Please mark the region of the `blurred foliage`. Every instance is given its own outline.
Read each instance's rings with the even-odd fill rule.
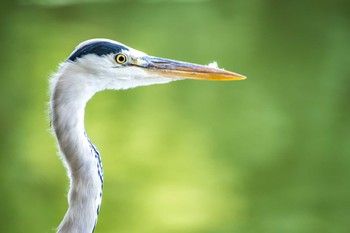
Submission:
[[[349,46],[350,36],[350,5],[348,1],[257,1],[100,1],[17,1],[3,0],[1,4],[0,39],[1,46],[0,61],[0,118],[0,177],[1,185],[0,232],[53,232],[61,220],[67,208],[65,195],[69,185],[53,139],[50,134],[47,116],[48,84],[50,73],[54,72],[59,62],[64,61],[77,44],[86,39],[101,37],[113,39],[153,55],[205,64],[215,59],[221,67],[247,75],[249,79],[239,82],[209,82],[185,81],[118,92],[109,91],[97,94],[87,106],[86,125],[90,137],[99,148],[104,162],[105,180],[103,203],[96,232],[208,233],[257,232],[276,233],[347,232],[350,228],[350,118],[349,114],[350,86]]]

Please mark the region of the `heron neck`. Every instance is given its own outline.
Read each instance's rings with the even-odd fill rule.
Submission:
[[[97,150],[87,137],[84,126],[84,114],[86,104],[94,93],[87,86],[79,85],[72,85],[71,81],[68,82],[63,78],[58,79],[52,92],[51,103],[51,121],[54,132],[57,138],[62,157],[64,159],[70,180],[70,188],[68,196],[69,207],[64,218],[59,227],[58,233],[66,233],[70,232],[79,233],[93,232],[96,223],[102,197],[103,175],[102,165],[99,152]]]

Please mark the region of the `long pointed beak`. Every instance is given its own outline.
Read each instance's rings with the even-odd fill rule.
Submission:
[[[187,79],[210,80],[242,80],[246,79],[246,77],[237,73],[232,72],[217,68],[218,67],[207,66],[190,63],[173,60],[155,57],[149,56],[145,56],[137,61],[135,65],[144,68],[145,71],[149,73],[160,77],[173,78]]]

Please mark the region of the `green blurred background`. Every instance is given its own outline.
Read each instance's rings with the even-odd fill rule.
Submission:
[[[221,67],[249,76],[246,81],[236,82],[184,81],[123,91],[98,93],[87,106],[86,121],[87,132],[102,154],[105,172],[104,197],[96,233],[164,233],[274,233],[349,232],[350,226],[350,64],[350,1],[288,1],[260,0],[214,1],[171,1],[151,0],[145,1],[1,0],[0,43],[0,112],[0,179],[1,185],[0,232],[53,232],[60,222],[67,208],[66,192],[68,188],[66,173],[58,156],[55,141],[49,131],[49,122],[47,118],[48,82],[50,74],[55,71],[58,63],[65,60],[77,44],[87,39],[99,37],[114,39],[152,55],[205,64],[215,60]]]

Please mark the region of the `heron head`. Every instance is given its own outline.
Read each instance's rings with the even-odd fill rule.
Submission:
[[[93,39],[84,42],[77,46],[68,59],[66,63],[71,67],[70,72],[76,72],[84,75],[85,80],[94,84],[99,90],[108,89],[122,89],[153,84],[164,83],[177,80],[184,79],[217,80],[241,80],[246,78],[239,74],[220,69],[214,66],[206,66],[172,60],[150,56],[144,53],[112,40],[102,39]]]

